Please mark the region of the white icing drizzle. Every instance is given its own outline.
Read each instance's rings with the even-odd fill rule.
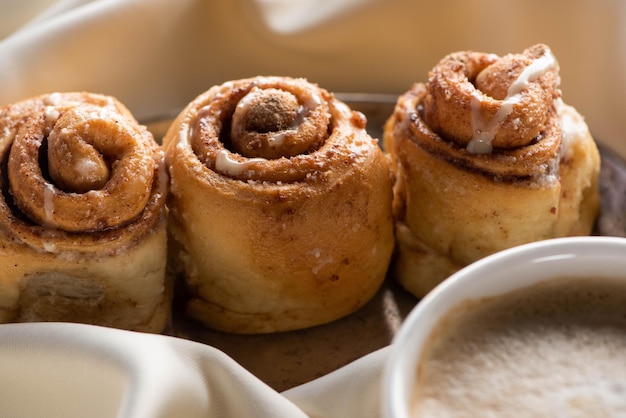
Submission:
[[[56,245],[54,242],[48,241],[44,239],[42,242],[43,247],[46,252],[52,253],[56,251]]]
[[[215,167],[217,171],[230,175],[235,176],[240,174],[258,163],[268,161],[263,158],[250,158],[243,162],[238,161],[230,157],[228,150],[220,150],[217,155],[215,163]]]
[[[44,201],[44,208],[46,219],[51,222],[53,220],[54,210],[55,212],[54,205],[54,198],[56,193],[53,185],[49,183],[45,182],[44,185],[43,195]]]
[[[10,128],[8,126],[4,126],[3,128],[2,137],[5,138],[9,137],[10,136],[12,132]]]
[[[55,106],[60,104],[62,99],[61,94],[57,92],[53,93],[52,93],[45,97],[44,102],[46,105],[51,106]]]
[[[477,90],[473,91],[472,98],[471,107],[474,136],[467,146],[467,151],[474,154],[487,154],[492,152],[492,141],[501,125],[513,110],[513,106],[521,100],[521,95],[524,90],[528,88],[529,83],[538,79],[549,70],[553,68],[557,65],[556,60],[549,50],[544,55],[534,61],[522,71],[516,80],[512,83],[507,92],[507,96],[501,101],[501,105],[494,117],[488,120],[482,117],[480,112],[482,97],[482,93]]]
[[[299,106],[297,118],[294,120],[293,127],[298,127],[309,113],[309,112],[321,105],[322,101],[320,96],[314,92],[309,92],[304,98],[304,102]]]
[[[268,139],[268,140],[272,146],[275,146],[280,147],[284,143],[287,136],[289,132],[295,132],[295,130],[284,130],[286,131],[282,131],[275,133],[273,133]]]
[[[289,128],[279,132],[273,133],[268,137],[268,141],[274,146],[281,146],[284,142],[288,134],[297,132],[297,128],[303,121],[310,111],[322,104],[322,99],[316,92],[309,92],[303,97],[298,97],[298,101],[303,100],[298,109],[297,116]],[[242,111],[247,112],[255,100],[257,94],[263,90],[255,85],[237,104],[237,108]]]
[[[256,96],[256,94],[260,92],[262,90],[261,89],[255,86],[237,103],[237,109],[246,112],[251,108],[251,103],[255,100]]]
[[[46,124],[50,126],[54,124],[59,119],[60,115],[59,111],[55,108],[51,106],[47,106],[45,109],[44,115]]]
[[[322,103],[322,100],[318,94],[314,92],[310,92],[305,98],[306,99],[304,105],[307,111],[313,109],[318,106]]]

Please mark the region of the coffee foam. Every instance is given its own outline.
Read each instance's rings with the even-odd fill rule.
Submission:
[[[502,297],[468,301],[453,309],[435,328],[426,345],[421,357],[414,399],[414,416],[507,416],[511,415],[552,416],[558,411],[559,416],[605,416],[626,413],[626,281],[603,279],[557,279],[552,281],[510,293]]]

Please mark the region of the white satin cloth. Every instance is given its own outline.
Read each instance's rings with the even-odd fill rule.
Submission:
[[[621,154],[626,155],[624,104],[626,97],[626,2],[611,0],[580,0],[505,2],[490,0],[441,2],[421,0],[45,0],[0,0],[0,106],[47,92],[84,90],[116,96],[143,122],[174,113],[210,86],[229,80],[256,75],[285,75],[305,77],[332,91],[399,94],[416,81],[425,81],[429,69],[448,52],[470,49],[501,54],[520,51],[537,42],[549,44],[560,63],[564,100],[582,112],[595,136]],[[0,324],[0,417],[257,417],[366,418],[379,416],[380,373],[390,347],[384,348],[319,379],[278,394],[222,352],[203,344],[176,338],[73,324]]]
[[[31,418],[99,418],[189,418],[212,417],[237,418],[378,417],[379,374],[388,347],[368,355],[328,375],[282,393],[277,392],[258,379],[221,351],[203,344],[168,336],[140,333],[80,324],[54,323],[0,324],[0,417]]]
[[[626,2],[611,0],[531,0],[520,2],[450,0],[443,3],[429,0],[188,0],[0,0],[0,34],[10,32],[0,43],[0,105],[50,91],[84,90],[116,96],[144,121],[179,109],[205,89],[228,80],[257,75],[281,75],[302,76],[332,91],[400,94],[415,81],[425,81],[428,72],[439,59],[450,52],[469,49],[500,54],[519,52],[535,43],[548,43],[560,64],[564,100],[585,116],[594,136],[626,156],[626,143],[623,139],[626,123],[623,113],[626,99]]]

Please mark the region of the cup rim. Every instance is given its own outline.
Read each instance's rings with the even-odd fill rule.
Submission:
[[[626,260],[626,237],[590,236],[554,238],[521,245],[503,250],[483,258],[461,269],[442,282],[417,303],[406,317],[391,343],[389,355],[384,365],[381,381],[381,402],[382,416],[386,418],[409,418],[409,411],[404,407],[410,400],[412,390],[408,388],[409,373],[398,373],[406,367],[406,358],[419,349],[421,340],[425,339],[438,319],[437,310],[446,311],[461,301],[472,297],[471,293],[458,292],[458,287],[470,281],[477,280],[485,283],[489,280],[480,276],[482,272],[502,271],[508,267],[522,263],[553,262],[565,258],[583,257],[587,258],[600,257],[615,257],[622,251]],[[532,285],[532,281],[526,281],[521,287],[511,283],[512,289]],[[446,297],[451,292],[457,292],[455,297]],[[429,318],[428,316],[434,309],[435,315]],[[424,324],[423,328],[417,327],[418,323]],[[417,358],[413,358],[417,368]],[[497,290],[494,294],[503,293]]]

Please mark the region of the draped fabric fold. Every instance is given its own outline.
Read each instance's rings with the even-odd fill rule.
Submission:
[[[255,416],[270,418],[294,417],[303,418],[308,417],[301,409],[262,382],[221,351],[207,345],[172,337],[114,329],[82,324],[56,323],[0,324],[0,367],[3,371],[0,380],[4,389],[0,395],[0,412],[5,416],[34,418],[51,416],[76,417],[180,417],[190,418],[212,416],[232,417]]]
[[[540,42],[549,44],[559,59],[567,102],[584,115],[594,135],[626,156],[626,142],[620,140],[626,122],[620,117],[626,90],[625,8],[623,3],[607,0],[591,3],[583,0],[546,2],[539,0],[505,3],[495,0],[481,0],[472,4],[459,0],[447,5],[409,0],[341,0],[309,12],[310,2],[286,2],[271,0],[178,0],[48,0],[52,7],[0,42],[0,105],[52,91],[94,91],[118,97],[141,120],[158,117],[180,109],[199,92],[224,81],[264,74],[276,74],[304,77],[336,92],[350,92],[400,94],[414,81],[423,81],[434,62],[451,51],[464,50],[491,51],[502,54]],[[11,9],[3,9],[3,17],[10,16]],[[419,25],[414,24],[415,15],[422,17]],[[441,22],[450,30],[440,32]]]

